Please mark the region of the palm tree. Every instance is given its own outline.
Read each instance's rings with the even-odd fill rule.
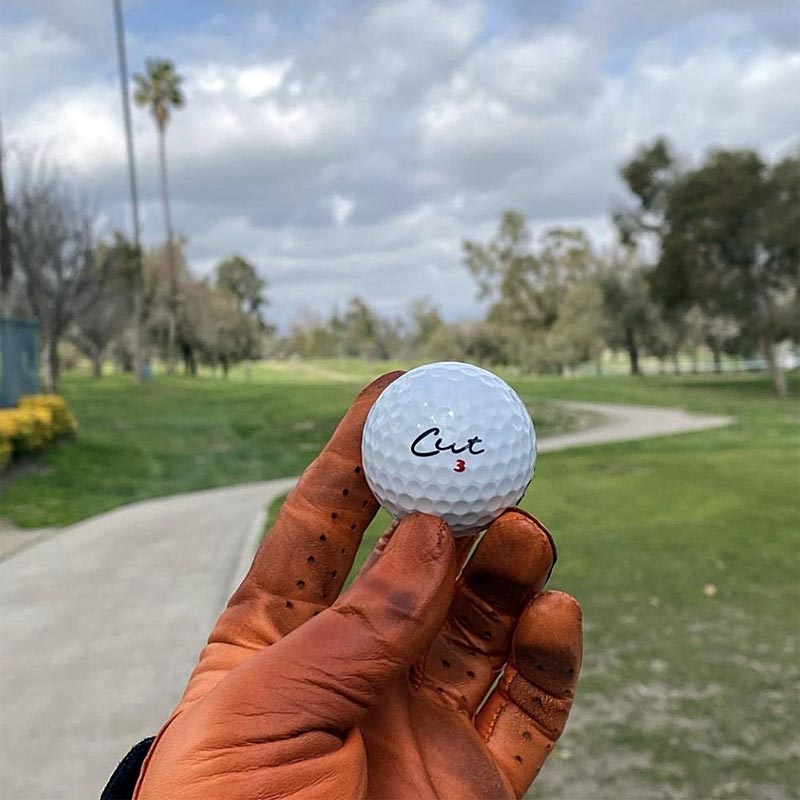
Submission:
[[[149,107],[157,127],[159,147],[162,202],[167,238],[167,249],[170,285],[170,310],[168,332],[167,354],[168,370],[173,373],[175,365],[175,343],[178,300],[178,290],[173,237],[169,200],[165,137],[171,109],[183,107],[186,99],[181,89],[182,77],[176,72],[172,61],[165,59],[151,59],[146,62],[146,74],[134,74],[135,85],[134,100],[138,106]]]

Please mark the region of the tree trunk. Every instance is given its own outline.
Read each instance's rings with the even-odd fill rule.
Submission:
[[[181,347],[182,355],[184,363],[185,374],[196,377],[197,373],[197,362],[195,357],[194,350],[190,345],[184,344]]]
[[[781,368],[776,356],[774,344],[765,337],[762,341],[762,351],[766,361],[768,371],[772,379],[775,390],[779,397],[786,397],[788,393],[788,387],[785,373]]]
[[[121,348],[117,358],[119,367],[123,373],[131,373],[134,369],[134,363],[132,360],[131,354],[127,351],[127,348]]]
[[[132,356],[134,377],[137,382],[141,382],[144,362],[142,350],[143,344],[143,336],[142,271],[142,263],[141,248],[137,246],[136,265],[132,297],[133,328],[132,343]]]
[[[46,350],[46,389],[48,393],[54,393],[57,391],[60,374],[60,362],[58,352],[58,337],[50,336],[47,341]]]
[[[630,361],[630,375],[640,375],[639,358],[638,347],[636,343],[634,333],[631,328],[626,328],[625,333],[625,345]]]
[[[228,375],[229,365],[228,359],[225,357],[220,358],[224,378],[227,379]]]
[[[167,370],[170,374],[174,373],[176,358],[175,348],[177,308],[177,279],[174,249],[174,241],[169,202],[168,179],[166,162],[165,131],[164,127],[159,127],[159,152],[162,204],[167,239],[166,246],[170,286],[169,287],[169,314],[167,352]]]
[[[103,352],[97,352],[91,357],[92,367],[92,377],[99,380],[102,376],[102,371],[104,356]]]
[[[714,366],[714,370],[717,374],[722,372],[722,365],[721,350],[719,346],[714,345],[711,349],[712,349],[713,358]]]

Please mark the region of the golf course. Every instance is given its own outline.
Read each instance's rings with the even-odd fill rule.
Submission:
[[[759,374],[616,377],[528,378],[505,374],[531,410],[540,438],[593,426],[598,416],[558,405],[564,400],[665,406],[735,418],[733,424],[721,429],[540,454],[534,481],[522,505],[545,523],[555,537],[560,557],[550,585],[576,595],[583,605],[586,625],[585,662],[574,711],[564,737],[534,787],[535,796],[551,798],[792,798],[797,796],[798,657],[796,651],[799,601],[797,547],[800,412],[797,375],[791,376],[791,397],[775,399],[765,376]],[[140,386],[120,375],[97,382],[78,372],[65,377],[61,391],[80,424],[79,434],[35,459],[22,460],[0,482],[0,516],[22,527],[63,526],[136,500],[194,490],[297,475],[320,450],[360,386],[385,370],[411,365],[342,360],[262,362],[232,371],[230,378],[161,376]],[[382,512],[367,532],[357,567],[389,520]]]

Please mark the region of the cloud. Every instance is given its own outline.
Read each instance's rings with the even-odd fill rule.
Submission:
[[[353,201],[337,193],[330,198],[331,214],[333,219],[337,226],[341,226],[345,224],[349,218],[355,206]]]
[[[452,2],[343,0],[310,5],[275,2],[266,13],[256,0],[240,0],[211,15],[196,6],[165,3],[165,25],[147,27],[147,1],[130,5],[129,54],[134,70],[150,55],[170,55],[185,78],[188,105],[173,114],[167,141],[175,223],[188,239],[188,253],[195,268],[203,272],[234,251],[258,262],[271,284],[273,318],[284,326],[304,307],[323,311],[357,292],[388,313],[398,313],[411,298],[431,294],[449,318],[478,314],[473,286],[460,263],[460,240],[490,236],[503,209],[514,206],[529,216],[536,231],[553,224],[582,224],[604,244],[614,238],[608,212],[626,200],[616,170],[638,145],[664,132],[687,160],[698,159],[710,146],[753,147],[775,157],[797,140],[796,86],[800,83],[800,50],[780,30],[794,29],[793,9],[782,0],[756,10],[743,0],[624,4],[619,0],[533,4],[517,0]],[[0,84],[6,136],[17,152],[43,147],[68,166],[84,191],[97,198],[111,225],[127,225],[125,161],[113,49],[107,49],[110,17],[106,3],[82,0],[84,20],[70,24],[68,0],[15,1],[16,16],[0,35]],[[134,109],[135,134],[147,240],[155,243],[163,235],[159,208],[156,133],[146,110]]]

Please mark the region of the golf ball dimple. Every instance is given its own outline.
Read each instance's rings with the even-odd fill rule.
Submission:
[[[483,369],[461,362],[440,362],[413,369],[389,385],[374,404],[366,420],[362,442],[363,467],[368,484],[382,506],[396,519],[418,510],[445,519],[457,537],[482,530],[508,507],[518,504],[532,478],[536,457],[536,440],[533,422],[519,396],[502,379]]]

